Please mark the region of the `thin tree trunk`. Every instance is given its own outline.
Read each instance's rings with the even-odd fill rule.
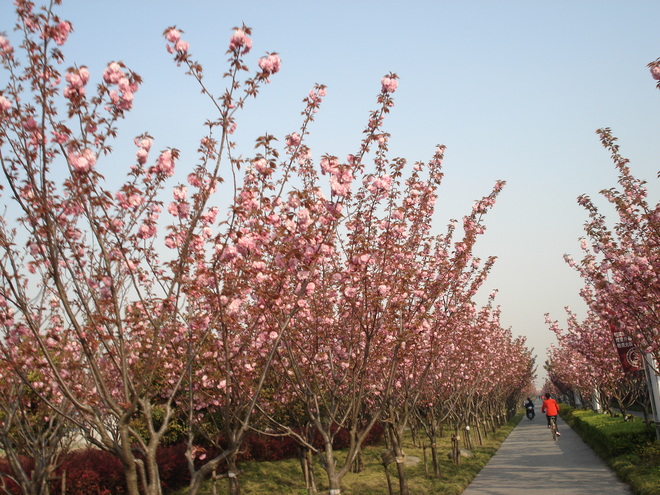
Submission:
[[[305,481],[306,488],[309,495],[315,495],[317,492],[317,487],[316,487],[313,469],[313,462],[312,453],[310,449],[301,446],[300,455],[300,459],[301,467]]]
[[[341,495],[341,480],[337,472],[332,443],[326,440],[324,455],[324,466],[327,474],[329,487],[329,495]]]
[[[387,482],[388,486],[388,491],[389,495],[393,495],[393,489],[390,474],[389,475],[388,465],[384,462],[383,465],[385,472]]]
[[[356,455],[355,459],[351,467],[351,472],[354,473],[359,473],[363,471],[364,465],[362,453],[362,449],[360,448],[359,448]]]
[[[238,472],[236,460],[237,455],[237,451],[234,451],[227,459],[228,469],[229,491],[229,495],[240,495],[240,486],[238,478]]]
[[[394,427],[391,427],[391,435],[390,435],[392,442],[392,450],[395,456],[397,469],[397,473],[399,478],[399,491],[400,495],[408,495],[408,490],[405,470],[404,461],[405,455],[402,449],[400,436],[398,431],[396,431]]]
[[[437,448],[436,439],[434,438],[431,444],[431,450],[433,466],[434,478],[440,478],[440,465],[438,453]]]

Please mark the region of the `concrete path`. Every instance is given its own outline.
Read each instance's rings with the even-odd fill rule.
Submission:
[[[537,416],[531,421],[524,417],[519,424],[511,433],[496,453],[463,493],[463,495],[488,495],[492,494],[513,495],[545,494],[580,495],[628,495],[633,493],[582,440],[568,425],[558,418],[558,428],[561,435],[556,444],[552,439],[545,416],[540,414],[540,405],[536,408]]]

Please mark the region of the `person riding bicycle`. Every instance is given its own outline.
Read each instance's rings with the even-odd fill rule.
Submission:
[[[526,402],[524,404],[527,416],[530,420],[534,418],[535,414],[534,406],[534,402],[528,397]]]
[[[557,417],[560,407],[558,403],[552,398],[550,393],[545,393],[545,398],[542,405],[542,410],[546,415],[548,423],[548,428],[552,427],[551,426],[551,422],[554,418],[555,425],[557,425],[556,421]],[[557,431],[557,435],[560,436],[558,429]]]

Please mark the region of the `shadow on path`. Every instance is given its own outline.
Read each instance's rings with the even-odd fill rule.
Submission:
[[[633,493],[582,440],[568,425],[558,418],[558,426],[561,436],[557,442],[553,441],[545,416],[540,413],[531,421],[524,417],[503,443],[498,451],[463,493],[464,495],[506,494],[507,495],[528,494],[609,495],[628,495]]]

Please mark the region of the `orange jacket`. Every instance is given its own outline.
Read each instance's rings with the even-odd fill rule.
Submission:
[[[558,404],[554,399],[550,398],[543,401],[542,412],[545,412],[547,416],[557,416],[558,412],[559,412],[560,408]]]

